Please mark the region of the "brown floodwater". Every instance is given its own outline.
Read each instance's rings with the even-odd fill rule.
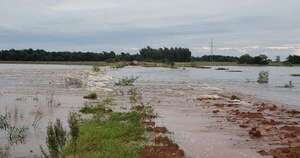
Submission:
[[[287,71],[268,68],[274,74],[274,78],[271,78],[271,83],[267,85],[259,85],[247,79],[255,80],[258,72],[265,69],[264,67],[232,67],[229,69],[241,69],[246,72],[234,73],[212,70],[188,69],[147,68],[137,67],[127,67],[122,69],[112,70],[108,70],[106,75],[101,75],[93,73],[86,73],[91,68],[88,66],[38,65],[26,65],[2,64],[0,68],[0,106],[1,114],[7,114],[9,117],[9,122],[17,127],[24,126],[27,128],[25,142],[10,145],[5,132],[0,131],[0,153],[4,156],[7,152],[7,157],[40,157],[40,145],[45,145],[45,131],[49,121],[53,121],[57,118],[61,119],[64,126],[67,127],[67,116],[70,111],[76,110],[86,102],[82,97],[89,91],[96,91],[99,93],[105,90],[109,94],[113,94],[110,89],[113,89],[113,82],[124,76],[140,76],[135,85],[142,93],[144,103],[150,103],[159,117],[156,121],[158,125],[167,127],[172,133],[170,136],[175,140],[186,153],[187,157],[216,158],[224,157],[239,158],[256,158],[263,157],[256,152],[268,144],[262,140],[253,140],[249,138],[248,132],[242,129],[236,124],[225,120],[225,113],[214,114],[210,108],[202,107],[197,99],[200,95],[222,94],[242,92],[244,98],[251,100],[256,100],[256,98],[273,100],[277,102],[283,102],[295,106],[299,100],[297,96],[299,93],[299,78],[295,79],[287,76],[290,73],[298,71],[298,68],[279,68]],[[122,104],[121,109],[125,108],[129,102],[127,93],[128,87],[115,88],[124,92],[116,93],[115,102]],[[65,79],[70,77],[82,80],[86,82],[83,87],[79,88],[66,86]],[[293,89],[283,89],[278,87],[287,82],[292,79],[297,87]]]
[[[226,120],[226,113],[222,113],[216,114],[211,111],[215,110],[200,105],[200,101],[196,99],[200,96],[207,95],[225,94],[229,95],[236,94],[244,99],[246,105],[248,101],[264,101],[249,94],[238,93],[244,91],[238,91],[236,87],[229,89],[219,85],[226,84],[226,81],[220,81],[221,83],[214,81],[216,85],[211,84],[213,80],[208,80],[202,79],[208,77],[202,76],[198,79],[190,75],[200,76],[197,74],[190,73],[191,70],[156,68],[141,68],[129,67],[127,68],[113,71],[108,73],[113,77],[113,80],[117,80],[123,76],[139,76],[140,78],[136,81],[135,86],[142,94],[144,103],[149,103],[153,106],[155,111],[160,116],[156,120],[157,126],[164,126],[171,132],[171,136],[174,140],[184,150],[187,157],[200,158],[218,158],[222,157],[239,158],[250,158],[271,157],[269,156],[261,156],[258,151],[269,147],[269,142],[262,139],[254,139],[250,138],[248,131],[242,128],[237,124]],[[117,97],[117,101],[125,105],[128,95],[123,96],[128,91],[128,87],[123,88],[118,88],[118,90],[123,89],[123,93]],[[237,84],[242,84],[240,80]],[[208,71],[206,70],[196,70],[199,71]],[[245,89],[242,86],[240,90]],[[226,74],[232,75],[230,72]],[[274,97],[273,93],[270,97]],[[259,89],[256,84],[256,89]]]
[[[26,127],[25,140],[16,144],[8,141],[7,133],[4,130],[0,131],[0,157],[40,157],[40,146],[45,144],[47,122],[52,122],[59,118],[62,122],[64,127],[67,127],[67,117],[69,112],[77,109],[83,105],[84,101],[82,97],[86,92],[86,88],[67,87],[65,83],[65,77],[82,78],[85,70],[90,69],[90,67],[84,66],[45,65],[1,64],[0,67],[0,114],[7,115],[10,125],[17,127]]]
[[[255,142],[247,142],[244,140],[248,138],[248,133],[243,131],[237,126],[235,126],[222,120],[222,116],[214,116],[211,110],[200,107],[195,99],[199,96],[204,94],[219,93],[223,90],[210,89],[206,87],[192,86],[186,86],[185,84],[167,85],[147,85],[148,86],[142,84],[136,86],[142,91],[144,100],[154,106],[155,112],[157,112],[159,116],[157,120],[157,125],[167,127],[173,134],[174,139],[185,152],[188,157],[215,158],[225,157],[238,158],[256,158],[261,157],[257,152],[256,146]]]

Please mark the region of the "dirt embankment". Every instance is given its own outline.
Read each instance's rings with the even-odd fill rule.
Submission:
[[[157,116],[152,113],[148,114],[150,113],[144,115],[143,119],[143,123],[145,126],[150,138],[150,142],[146,145],[144,147],[138,157],[141,158],[183,158],[184,156],[184,151],[179,148],[179,146],[170,139],[168,133],[169,133],[167,128],[165,127],[156,126],[154,120]],[[145,107],[145,106],[141,105],[143,106],[138,106],[134,107],[136,111],[144,111]]]
[[[247,131],[250,137],[245,141],[257,140],[257,142],[262,141],[268,145],[259,146],[259,142],[257,148],[261,150],[258,151],[261,155],[267,155],[272,156],[275,158],[300,158],[300,127],[299,123],[300,119],[300,111],[282,106],[279,106],[271,103],[259,102],[244,101],[236,96],[214,95],[204,95],[197,98],[200,105],[206,108],[209,108],[214,115],[224,116],[228,122],[232,122],[234,124]]]

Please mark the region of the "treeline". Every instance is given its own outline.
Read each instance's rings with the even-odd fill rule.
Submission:
[[[238,57],[230,56],[214,55],[205,55],[201,57],[192,57],[192,61],[206,61],[221,62],[236,62],[240,59]]]
[[[50,52],[43,50],[38,49],[36,50],[31,49],[17,50],[11,49],[9,50],[4,50],[0,51],[0,60],[5,61],[104,61],[115,58],[116,54],[113,52],[104,52],[100,53],[86,52],[70,52],[66,51],[60,52]]]
[[[169,62],[187,62],[191,61],[224,62],[236,62],[240,64],[251,64],[266,65],[272,62],[269,58],[265,55],[252,56],[248,54],[245,54],[239,57],[230,56],[214,55],[206,55],[199,57],[192,57],[191,52],[188,48],[161,48],[155,49],[148,46],[148,47],[142,49],[136,54],[132,54],[123,52],[118,54],[113,51],[107,52],[104,51],[99,53],[91,52],[78,52],[62,51],[58,52],[41,50],[42,49],[35,49],[37,50],[29,49],[17,50],[13,49],[0,51],[0,61],[106,61],[110,62],[119,61],[131,61],[135,60],[140,61]],[[300,56],[295,55],[290,55],[283,63],[300,64]],[[280,57],[278,57],[278,62],[280,62]]]
[[[31,49],[17,50],[13,49],[0,51],[0,60],[5,61],[130,61],[134,60],[143,61],[165,61],[182,62],[186,62],[191,60],[191,51],[186,48],[164,48],[154,49],[150,47],[147,47],[140,50],[139,54],[131,54],[122,52],[121,54],[117,54],[113,51],[109,52],[103,52],[99,53],[91,52],[70,52],[66,51],[60,52],[51,52],[39,49],[35,50]]]
[[[255,56],[253,57],[248,54],[247,54],[240,56],[240,58],[238,59],[238,63],[241,64],[252,64],[265,65],[269,64],[272,60],[268,59],[269,58],[265,55],[261,55]]]
[[[191,52],[189,49],[185,48],[164,48],[154,49],[148,46],[149,47],[144,48],[140,50],[140,55],[142,59],[150,61],[155,60],[153,61],[163,60],[181,62],[187,62],[191,61]]]
[[[293,64],[300,64],[300,56],[294,55],[289,55],[286,62]]]

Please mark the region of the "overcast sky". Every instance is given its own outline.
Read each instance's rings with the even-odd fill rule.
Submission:
[[[169,47],[174,46],[188,47],[193,51],[193,55],[201,55],[207,53],[210,39],[214,39],[217,54],[230,55],[239,55],[245,53],[256,54],[263,53],[274,56],[279,55],[285,56],[289,54],[300,54],[300,0],[177,0],[57,0],[0,0],[0,49],[19,48],[39,48],[49,50],[71,50],[94,51],[110,50],[135,52],[139,49],[148,45],[155,47]]]

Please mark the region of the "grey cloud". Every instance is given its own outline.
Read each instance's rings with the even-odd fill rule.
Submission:
[[[207,46],[210,39],[215,39],[217,47],[235,48],[231,51],[241,54],[241,48],[257,45],[261,47],[289,45],[296,47],[300,42],[300,22],[297,16],[300,12],[300,1],[296,0],[281,1],[267,0],[262,1],[260,0],[242,1],[238,0],[188,0],[184,1],[180,0],[153,0],[149,1],[133,0],[112,0],[108,1],[100,0],[45,0],[41,1],[35,0],[17,1],[19,0],[2,0],[0,3],[0,48],[25,48],[29,47],[42,48],[54,50],[70,49],[85,50],[100,50],[105,49],[126,50],[130,51],[134,48],[139,48],[148,45],[156,47],[167,46],[181,46],[193,48]],[[248,52],[265,52],[269,54],[278,54],[275,52],[280,51],[286,54],[294,51],[285,51],[279,50],[274,51],[269,49],[264,50],[261,49]],[[196,48],[194,54],[202,54]],[[220,49],[220,53],[229,51]]]

